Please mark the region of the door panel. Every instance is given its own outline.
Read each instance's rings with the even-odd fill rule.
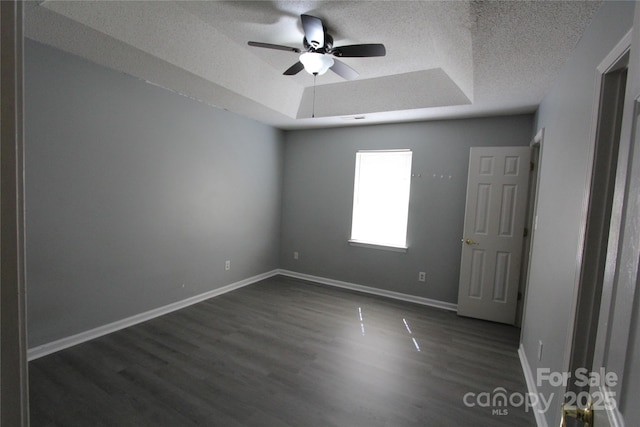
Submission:
[[[485,250],[473,249],[471,257],[472,257],[471,265],[470,284],[469,288],[470,290],[468,294],[469,298],[473,298],[482,299],[482,284],[484,281],[485,273]]]
[[[516,310],[529,173],[530,147],[471,147],[464,230],[462,245],[461,271],[458,304],[458,314],[465,316],[513,324]]]
[[[511,254],[507,252],[498,252],[496,258],[496,270],[493,294],[493,301],[502,303],[506,302],[508,279],[510,275],[509,271],[511,263]]]

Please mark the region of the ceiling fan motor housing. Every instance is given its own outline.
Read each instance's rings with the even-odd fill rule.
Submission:
[[[324,53],[331,53],[333,46],[333,37],[329,33],[325,32],[324,35],[324,46],[320,47],[318,41],[313,41],[309,42],[304,36],[303,38],[303,45],[306,50],[311,52]]]

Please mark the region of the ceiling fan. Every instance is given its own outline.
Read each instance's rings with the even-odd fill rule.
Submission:
[[[379,57],[387,55],[384,44],[362,44],[339,46],[333,46],[333,38],[327,31],[321,19],[310,15],[302,14],[301,20],[304,33],[303,42],[304,52],[298,48],[252,41],[247,42],[249,46],[288,51],[301,54],[298,61],[282,74],[287,75],[295,75],[304,69],[311,74],[315,76],[324,74],[329,69],[347,80],[352,80],[358,77],[358,73],[352,68],[343,62],[332,57]]]

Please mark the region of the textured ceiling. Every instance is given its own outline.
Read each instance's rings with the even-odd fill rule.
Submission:
[[[534,110],[558,71],[570,54],[600,3],[592,1],[441,1],[256,1],[51,1],[27,3],[25,29],[28,37],[218,107],[226,109],[284,129],[346,125],[357,123],[377,123],[529,112]],[[314,98],[314,77],[303,71],[295,76],[283,76],[282,72],[298,60],[296,53],[247,46],[249,40],[302,48],[303,33],[299,17],[304,13],[319,17],[333,36],[335,46],[363,43],[385,43],[386,57],[341,59],[360,74],[358,79],[348,82],[331,72],[317,78]]]

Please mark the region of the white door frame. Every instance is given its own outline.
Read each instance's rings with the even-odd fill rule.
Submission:
[[[532,252],[537,225],[537,215],[541,172],[543,153],[545,128],[540,128],[530,143],[532,154],[535,146],[538,149],[537,158],[538,163],[534,167],[538,170],[535,174],[535,182],[529,182],[529,191],[533,191],[533,203],[529,210],[530,217],[527,224],[529,232],[527,247],[524,252],[526,259],[523,257],[520,277],[523,282],[522,310],[521,313],[517,313],[517,319],[518,323],[516,326],[521,327],[521,321],[525,318],[527,305],[528,285],[530,275]]]
[[[0,168],[1,176],[0,195],[2,208],[0,217],[1,229],[0,237],[1,247],[0,298],[1,302],[0,315],[1,320],[0,343],[0,424],[10,426],[29,426],[27,345],[26,334],[26,304],[24,226],[24,173],[23,105],[23,1],[0,1],[0,49],[3,55],[0,61],[1,125],[0,154]]]
[[[601,92],[604,76],[614,64],[629,51],[631,43],[631,31],[629,31],[600,64],[597,68],[594,103],[593,107],[589,140],[589,148],[587,162],[587,178],[585,182],[584,195],[579,226],[580,233],[574,286],[572,298],[571,314],[566,343],[564,364],[568,371],[569,368],[577,308],[578,297],[585,247],[585,240],[587,225],[589,204],[591,193],[591,179],[594,169],[593,164],[595,156],[595,148],[597,136]],[[618,166],[616,176],[616,194],[613,209],[620,211],[622,206],[619,191],[618,184],[621,179],[626,178],[626,167],[620,168],[626,158],[625,154],[629,152],[629,140],[625,141],[621,134]],[[619,236],[620,212],[616,215],[612,211],[611,224],[609,234],[609,243],[608,254],[612,249],[612,242],[616,241],[615,247]]]
[[[629,199],[638,195],[640,191],[640,163],[637,159],[630,164],[633,152],[638,112],[638,92],[632,87],[632,73],[640,68],[633,67],[630,59],[626,95],[620,137],[613,202],[611,212],[605,269],[600,300],[599,324],[595,346],[593,365],[587,368],[607,367],[607,372],[613,368],[619,379],[615,390],[601,389],[602,394],[613,390],[619,398],[624,380],[624,368],[634,297],[638,271],[639,248],[633,243],[640,240],[640,214],[637,202]],[[565,372],[570,372],[572,356],[574,331],[581,327],[575,323],[579,308],[578,303],[586,244],[589,202],[592,194],[591,179],[593,174],[600,108],[604,76],[629,52],[632,42],[632,34],[630,30],[597,67],[595,94],[590,134],[587,170],[580,224],[579,244],[570,318],[564,362]],[[596,417],[608,417],[608,423],[600,422],[595,425],[623,425],[622,417],[617,408],[606,412],[596,411]],[[623,349],[619,353],[607,351],[615,348]],[[619,359],[611,360],[611,355]],[[619,339],[618,343],[609,341]],[[612,330],[617,332],[609,334]]]

